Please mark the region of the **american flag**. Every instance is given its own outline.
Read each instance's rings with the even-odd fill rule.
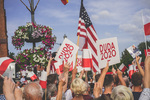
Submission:
[[[91,50],[93,63],[93,68],[92,68],[94,72],[99,71],[98,62],[97,49],[96,42],[98,39],[98,37],[95,30],[89,17],[86,11],[86,10],[83,5],[83,0],[81,0],[81,5],[80,12],[79,21],[77,35],[79,35],[80,36],[79,41],[79,46],[80,50],[87,48]]]

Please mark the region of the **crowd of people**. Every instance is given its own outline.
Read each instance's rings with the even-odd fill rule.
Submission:
[[[63,73],[59,75],[50,73],[50,67],[52,64],[54,57],[49,59],[48,65],[46,70],[47,74],[47,88],[43,90],[39,83],[39,80],[33,81],[30,82],[25,84],[23,83],[24,79],[24,77],[19,81],[14,82],[12,79],[5,76],[5,78],[0,78],[0,100],[150,100],[150,56],[145,57],[144,71],[142,68],[139,63],[139,61],[140,57],[136,57],[136,61],[139,72],[134,72],[132,75],[131,79],[127,76],[122,73],[119,69],[115,70],[114,67],[112,70],[113,74],[107,74],[109,67],[109,62],[107,62],[106,67],[102,69],[101,73],[99,74],[93,73],[93,74],[92,78],[88,78],[87,71],[83,70],[80,73],[79,77],[77,77],[77,69],[76,67],[71,71],[73,72],[69,72],[70,65],[69,63],[65,63],[63,69]],[[84,78],[82,77],[85,76]]]

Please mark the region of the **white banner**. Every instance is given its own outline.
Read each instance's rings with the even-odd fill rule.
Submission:
[[[107,60],[108,62],[109,60],[109,65],[113,65],[119,63],[120,63],[120,59],[118,46],[117,37],[113,37],[115,38],[111,38],[99,40],[97,41],[98,49],[99,64],[99,67],[100,69],[106,67]]]
[[[135,58],[135,57],[140,55],[141,54],[141,50],[140,52],[139,49],[134,46],[136,45],[133,45],[128,48],[127,49],[127,50],[132,57]]]
[[[76,54],[79,48],[78,46],[69,40],[70,39],[65,38],[62,44],[59,49],[55,58],[56,61],[58,61],[62,59],[63,57],[64,59],[64,63],[69,62],[70,63],[72,68],[73,68],[74,64],[73,63],[75,59]]]

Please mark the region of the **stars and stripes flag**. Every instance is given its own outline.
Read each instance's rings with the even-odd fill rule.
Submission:
[[[80,37],[79,40],[79,46],[80,50],[87,48],[91,50],[93,63],[93,68],[92,68],[94,72],[95,72],[99,71],[98,62],[97,49],[96,42],[98,39],[98,37],[95,30],[89,17],[87,12],[86,11],[86,10],[83,5],[83,0],[81,0],[81,5],[80,12],[79,21],[77,35],[81,36]]]

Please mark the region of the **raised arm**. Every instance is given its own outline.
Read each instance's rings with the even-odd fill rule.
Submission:
[[[101,74],[98,80],[99,81],[95,83],[93,91],[93,94],[95,98],[98,98],[101,93],[102,95],[102,89],[105,77],[106,74],[108,70],[109,66],[109,62],[107,62],[107,64],[105,68],[103,69]]]
[[[65,79],[64,77],[62,80],[61,78],[61,82],[60,80],[58,87],[58,91],[57,95],[56,100],[62,100],[63,88],[64,85],[66,84]]]
[[[139,62],[140,57],[139,56],[137,57],[136,55],[136,60],[137,66],[142,76],[144,77],[144,71],[140,65]]]
[[[145,67],[144,80],[144,88],[140,96],[139,100],[150,100],[150,95],[149,97],[150,91],[150,56],[147,56],[145,59]]]
[[[144,87],[146,88],[150,88],[150,56],[147,56],[145,60],[145,67],[144,80]]]
[[[85,72],[85,69],[83,69],[80,73],[79,79],[80,78],[81,78],[81,80]]]
[[[106,67],[103,69],[99,79],[98,78],[98,83],[100,83],[100,88],[104,87],[103,86],[104,81],[105,77],[106,74],[109,68],[109,62],[107,62]]]
[[[71,84],[72,82],[76,77],[77,72],[77,68],[75,67],[72,71],[72,79]]]
[[[51,58],[53,57],[50,57],[47,67],[46,71],[47,73],[47,77],[50,73],[50,69],[51,63],[54,58],[55,57]]]
[[[124,80],[123,81],[122,73],[118,68],[117,70],[117,74],[121,84],[122,85],[126,86],[126,84]]]
[[[68,75],[70,67],[70,65],[67,61],[67,63],[65,63],[63,71],[64,77],[66,81],[65,80],[66,83],[63,87],[63,91],[64,93],[67,89],[67,87],[68,83],[67,85],[68,81]]]

